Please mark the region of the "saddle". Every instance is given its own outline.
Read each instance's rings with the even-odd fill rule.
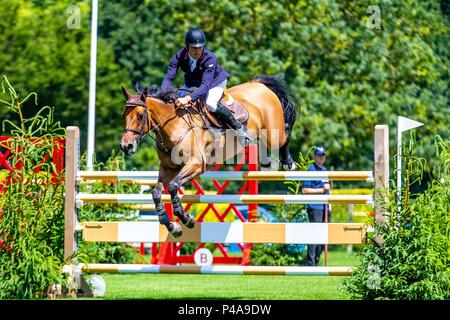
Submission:
[[[228,108],[238,121],[245,126],[249,118],[249,114],[247,109],[241,104],[237,101],[228,93],[227,89],[225,89],[223,94],[220,100],[220,104],[221,103]],[[225,128],[224,124],[218,119],[217,119],[215,115],[208,110],[206,103],[200,103],[199,106],[200,110],[199,111],[205,115],[205,121],[209,121],[209,125],[214,126],[220,128]]]

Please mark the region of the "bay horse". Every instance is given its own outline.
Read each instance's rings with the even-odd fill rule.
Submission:
[[[217,162],[232,158],[242,150],[234,135],[224,134],[206,127],[202,113],[194,107],[179,106],[176,102],[176,90],[162,91],[155,89],[149,93],[147,86],[139,95],[132,95],[122,87],[122,91],[126,99],[125,108],[122,115],[124,122],[124,129],[120,144],[121,149],[126,156],[135,153],[141,140],[150,132],[154,133],[160,163],[158,180],[152,194],[160,223],[165,225],[169,232],[175,237],[181,236],[183,228],[176,222],[171,222],[165,210],[161,198],[164,188],[168,186],[174,213],[189,229],[195,225],[195,218],[191,215],[185,213],[178,195],[179,188],[216,164]],[[295,170],[296,166],[292,160],[288,148],[289,138],[296,119],[296,115],[291,96],[286,90],[280,79],[272,76],[261,75],[246,83],[234,86],[228,89],[228,93],[248,110],[249,116],[247,123],[248,132],[251,138],[264,139],[266,146],[272,150],[276,149],[280,152],[282,170]],[[215,158],[215,162],[211,163],[210,158]],[[230,141],[233,147],[229,149]]]

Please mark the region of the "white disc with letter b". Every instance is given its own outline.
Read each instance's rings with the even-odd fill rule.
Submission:
[[[209,250],[205,248],[201,248],[196,251],[194,255],[194,260],[196,264],[196,265],[203,266],[208,266],[212,264],[213,260],[213,256],[210,250]]]

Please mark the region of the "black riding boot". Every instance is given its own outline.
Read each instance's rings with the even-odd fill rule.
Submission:
[[[246,131],[244,127],[234,116],[229,109],[224,106],[218,102],[216,111],[214,112],[222,122],[226,125],[232,128],[236,132],[239,141],[243,148],[245,148],[249,145],[251,140]]]

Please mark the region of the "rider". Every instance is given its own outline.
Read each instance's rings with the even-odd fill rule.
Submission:
[[[240,142],[243,147],[247,147],[250,141],[250,139],[244,127],[220,101],[229,75],[217,62],[217,59],[214,54],[205,47],[206,43],[206,38],[204,32],[199,29],[190,29],[185,36],[185,42],[186,46],[175,53],[171,59],[167,72],[161,87],[163,90],[172,88],[172,82],[176,75],[178,68],[181,68],[184,72],[184,84],[180,93],[180,98],[177,99],[180,104],[184,105],[188,103],[205,97],[207,106],[210,112],[214,113],[220,120],[230,127],[235,130]],[[192,93],[187,94],[190,87],[197,87]]]

